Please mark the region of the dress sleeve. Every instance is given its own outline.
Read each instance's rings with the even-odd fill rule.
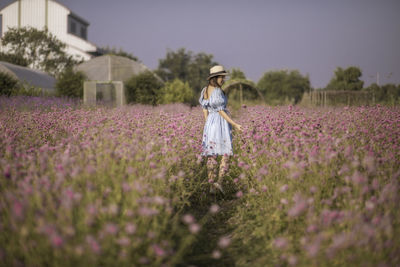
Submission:
[[[225,109],[225,95],[224,97],[222,90],[219,88],[214,89],[217,90],[212,99],[212,101],[210,101],[210,104],[213,109],[217,111],[220,111]]]
[[[201,106],[203,109],[207,109],[207,107],[209,103],[209,101],[204,99],[203,96],[205,88],[202,89],[204,90],[202,90],[200,95],[199,102]]]

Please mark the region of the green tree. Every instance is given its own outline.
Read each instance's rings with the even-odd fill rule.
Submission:
[[[27,59],[26,61],[23,57],[24,56],[13,54],[0,52],[0,61],[4,61],[9,63],[25,67],[29,66],[28,65]]]
[[[328,90],[341,90],[354,91],[361,90],[363,87],[364,82],[359,79],[362,75],[362,72],[360,68],[352,66],[342,70],[341,66],[337,68],[334,73],[334,77],[332,78],[328,84],[325,89]]]
[[[67,55],[65,51],[66,44],[59,40],[46,29],[41,31],[31,27],[23,27],[21,28],[11,28],[6,32],[2,38],[2,45],[7,47],[9,52],[17,57],[22,57],[27,62],[30,67],[44,71],[52,75],[56,76],[66,68],[70,67],[80,62],[81,61],[76,60],[71,56]]]
[[[127,103],[134,103],[149,104],[156,105],[157,101],[159,97],[160,90],[163,84],[157,78],[153,73],[149,71],[145,71],[137,75],[132,76],[125,84]]]
[[[10,75],[4,72],[0,71],[0,95],[4,95],[8,96],[12,95],[14,90],[18,89],[18,81]]]
[[[85,73],[81,72],[76,72],[71,68],[67,68],[59,75],[55,85],[57,92],[58,96],[77,97],[82,98],[83,96],[83,88],[84,82],[86,79]]]
[[[103,48],[98,49],[101,50],[106,54],[109,55],[113,55],[125,57],[131,59],[135,61],[139,61],[139,59],[131,53],[125,51],[121,48],[120,47],[118,51],[117,49],[113,47],[111,48],[108,46],[107,46]]]
[[[292,102],[296,105],[300,101],[302,97],[304,92],[310,88],[310,84],[309,77],[301,75],[298,70],[282,70],[278,71],[272,71],[266,72],[258,82],[257,87],[265,97],[266,102],[270,104],[282,104],[288,101]]]
[[[260,100],[260,97],[256,90],[255,91],[256,86],[253,81],[247,80],[245,75],[243,71],[238,68],[233,68],[228,72],[230,73],[229,78],[224,84],[223,88],[229,88],[228,90],[229,102],[231,106],[236,105],[240,105],[242,98],[244,101],[249,100]]]
[[[187,82],[183,82],[179,79],[175,79],[175,80],[165,83],[164,87],[161,88],[158,101],[157,103],[159,104],[178,103],[185,103],[189,104],[194,96],[193,91]]]
[[[194,90],[196,96],[198,95],[207,82],[206,78],[208,77],[210,67],[218,64],[213,59],[213,55],[204,53],[200,53],[196,54],[191,51],[186,51],[185,48],[181,48],[176,51],[168,50],[165,58],[159,60],[159,64],[158,68],[156,72],[163,80],[167,82],[175,79],[179,79],[184,82],[188,82],[189,86]],[[193,101],[197,101],[194,98]]]
[[[242,71],[238,68],[232,68],[230,71],[230,79],[233,80],[246,80],[246,77],[243,71]]]

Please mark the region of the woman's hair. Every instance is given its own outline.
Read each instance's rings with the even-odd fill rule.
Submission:
[[[215,76],[211,78],[210,78],[208,86],[210,85],[214,87],[220,87],[220,86],[217,81],[218,77],[222,76],[221,75],[219,76]],[[207,97],[206,96],[207,100],[209,98],[207,94],[207,90],[205,90],[205,94]]]
[[[211,78],[210,77],[209,84],[210,85],[215,87],[219,87],[219,86],[217,82],[217,80],[219,76],[215,76]]]

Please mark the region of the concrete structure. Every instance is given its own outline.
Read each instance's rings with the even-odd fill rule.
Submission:
[[[94,58],[75,67],[75,71],[80,71],[84,73],[89,81],[84,83],[84,103],[89,104],[95,104],[100,103],[115,106],[121,106],[126,104],[126,100],[124,82],[130,79],[133,75],[137,75],[143,72],[151,70],[141,63],[125,57],[110,55],[105,55]],[[155,78],[161,80],[158,76],[154,74]]]
[[[0,10],[0,38],[7,32],[8,28],[17,27],[33,27],[42,31],[45,27],[62,42],[67,43],[66,52],[78,59],[88,60],[98,53],[96,46],[87,40],[89,23],[85,20],[75,14],[65,6],[53,0],[18,0],[11,3]],[[0,44],[0,51],[5,52],[8,49]]]
[[[110,82],[104,81],[105,82],[97,81],[84,81],[84,94],[83,99],[85,104],[91,105],[95,105],[99,103],[106,105],[119,107],[125,105],[126,101],[124,87],[123,82],[119,81]]]
[[[0,71],[8,74],[12,77],[17,80],[26,88],[30,87],[41,88],[45,92],[51,94],[55,94],[56,92],[55,86],[56,80],[55,78],[44,72],[16,65],[6,62],[0,61]]]
[[[107,81],[121,81],[125,82],[134,75],[140,74],[145,71],[152,71],[143,64],[125,57],[118,56],[112,55],[103,55],[82,63],[75,68],[76,71],[81,71],[87,75],[88,80]]]

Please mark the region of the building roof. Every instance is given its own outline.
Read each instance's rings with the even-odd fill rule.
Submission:
[[[84,72],[89,80],[98,81],[126,81],[134,75],[140,74],[145,71],[152,71],[147,67],[141,63],[128,58],[114,55],[103,55],[92,59],[82,63],[75,68],[75,70]]]
[[[55,87],[56,79],[48,74],[44,72],[38,70],[34,70],[29,68],[16,65],[6,62],[0,61],[0,72],[4,72],[10,75],[19,81],[23,84],[36,87],[41,88],[49,92],[55,91]]]

